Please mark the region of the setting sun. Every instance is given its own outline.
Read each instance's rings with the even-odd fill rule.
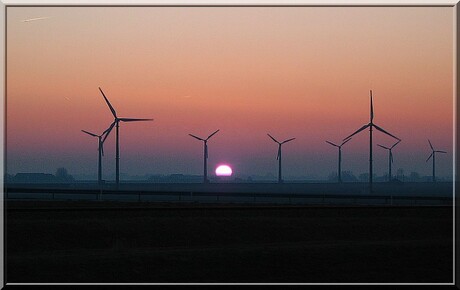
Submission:
[[[215,172],[217,176],[231,176],[232,174],[232,170],[230,166],[226,165],[220,165],[216,168]]]

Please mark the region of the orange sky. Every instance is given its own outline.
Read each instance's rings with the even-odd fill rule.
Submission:
[[[438,148],[450,153],[437,159],[438,175],[452,176],[453,68],[453,8],[447,7],[257,7],[59,7],[7,7],[7,173],[28,172],[54,172],[57,167],[67,167],[72,174],[96,173],[97,143],[79,130],[102,132],[112,121],[111,114],[98,90],[100,85],[121,117],[155,118],[152,123],[121,124],[121,172],[136,174],[177,173],[202,174],[202,144],[188,136],[189,132],[203,137],[217,129],[222,129],[209,143],[209,165],[212,169],[217,163],[228,162],[237,174],[276,174],[276,145],[265,134],[270,133],[279,139],[298,138],[283,148],[283,172],[287,175],[307,175],[323,177],[336,170],[336,150],[323,141],[337,142],[369,121],[369,89],[374,91],[375,123],[404,140],[395,150],[394,169],[403,168],[406,172],[417,171],[424,175],[431,174],[431,164],[424,162],[430,153],[427,138]],[[368,133],[364,132],[344,147],[343,170],[351,170],[357,175],[368,169]],[[104,174],[114,173],[114,135],[107,140]],[[387,171],[387,152],[375,147],[374,170],[379,175]],[[375,142],[391,146],[392,139],[376,132]],[[50,18],[27,22],[21,20],[38,17]]]

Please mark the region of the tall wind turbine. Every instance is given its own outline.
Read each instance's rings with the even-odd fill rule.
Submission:
[[[99,138],[98,139],[98,184],[101,185],[102,181],[102,156],[104,156],[103,145],[102,137],[108,132],[108,129],[107,129],[100,135],[99,135],[92,133],[88,131],[82,130],[81,131],[91,136]]]
[[[372,133],[374,128],[398,140],[402,140],[397,137],[389,133],[380,127],[373,123],[374,114],[373,111],[373,101],[372,90],[370,90],[370,122],[362,127],[352,134],[342,140],[345,140],[351,137],[367,128],[369,128],[369,138],[370,136],[369,143],[369,190],[371,194],[372,192],[373,177],[372,156],[372,138],[373,134]]]
[[[392,150],[395,146],[401,142],[401,140],[400,140],[395,143],[395,144],[390,147],[388,147],[378,144],[380,147],[385,149],[389,151],[389,175],[388,173],[389,178],[389,182],[393,181],[392,180],[392,169],[393,157]]]
[[[279,162],[278,180],[278,183],[282,183],[283,182],[282,177],[282,170],[281,163],[282,159],[281,148],[282,144],[289,142],[295,139],[295,138],[288,139],[282,142],[277,141],[276,139],[269,134],[267,134],[272,140],[278,144],[278,148],[277,159]]]
[[[426,161],[427,162],[432,157],[433,162],[432,177],[432,181],[435,182],[436,182],[435,173],[435,153],[447,153],[446,151],[434,150],[434,149],[429,139],[428,140],[429,144],[431,148],[432,152],[431,154]]]
[[[196,139],[204,142],[204,170],[203,179],[203,183],[209,183],[209,181],[207,177],[207,166],[208,152],[207,141],[214,135],[221,130],[219,129],[217,130],[211,134],[205,139],[198,137],[192,134],[188,134],[192,137]]]
[[[100,87],[99,88],[99,89],[107,104],[114,117],[114,121],[113,122],[107,130],[106,129],[107,132],[103,140],[103,142],[104,142],[106,138],[107,138],[114,126],[116,126],[116,186],[118,190],[119,184],[119,161],[120,157],[119,138],[119,122],[128,122],[149,121],[153,121],[153,119],[149,119],[127,118],[120,118],[118,117],[116,112]]]
[[[329,141],[325,141],[328,143],[333,146],[337,147],[338,149],[338,182],[340,183],[342,182],[341,175],[341,149],[344,144],[351,140],[351,138],[349,138],[342,142],[341,145],[337,145]]]

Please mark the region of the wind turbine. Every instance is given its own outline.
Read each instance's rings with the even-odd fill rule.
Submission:
[[[204,170],[203,179],[203,183],[209,183],[209,181],[207,177],[207,166],[208,152],[207,141],[214,135],[221,130],[219,129],[217,130],[211,134],[205,139],[198,137],[192,134],[188,134],[192,137],[196,139],[204,142]]]
[[[116,126],[116,187],[118,190],[119,184],[119,161],[120,157],[119,138],[119,122],[128,122],[149,121],[153,121],[153,119],[149,119],[127,118],[119,118],[115,110],[112,106],[109,101],[100,87],[99,88],[99,89],[107,104],[114,117],[114,121],[113,122],[107,130],[106,129],[107,132],[103,140],[103,142],[104,142],[106,138],[107,138],[114,126]]]
[[[328,143],[333,146],[337,147],[339,151],[338,152],[338,182],[340,183],[342,182],[341,175],[341,149],[344,144],[351,140],[351,138],[345,140],[340,144],[342,145],[337,145],[329,141],[325,141]]]
[[[351,137],[367,128],[369,128],[369,137],[370,135],[369,144],[369,190],[371,194],[372,192],[373,177],[372,156],[372,138],[373,134],[372,133],[374,128],[398,140],[402,140],[397,137],[389,133],[380,127],[373,123],[374,114],[373,111],[373,103],[372,90],[370,90],[370,122],[367,124],[363,126],[352,134],[342,140],[345,140]]]
[[[401,140],[400,140],[395,143],[395,144],[388,148],[388,147],[378,144],[377,145],[389,151],[389,182],[391,182],[392,178],[392,169],[393,157],[392,150],[395,146],[401,142]]]
[[[279,162],[278,182],[278,183],[282,183],[283,182],[282,177],[282,170],[281,163],[282,159],[281,148],[282,144],[289,142],[295,139],[295,138],[288,139],[282,142],[277,141],[276,139],[269,134],[267,133],[268,136],[275,142],[279,145],[278,148],[277,159]]]
[[[432,156],[433,162],[432,177],[432,181],[435,182],[436,182],[435,173],[435,153],[447,153],[446,151],[434,150],[434,149],[429,139],[428,140],[429,144],[431,148],[432,152],[431,154],[426,161],[427,162]]]
[[[108,129],[107,129],[100,135],[99,135],[92,133],[88,131],[82,130],[81,131],[91,136],[99,138],[98,139],[98,184],[101,185],[102,181],[102,156],[104,156],[103,145],[102,137],[108,132]]]

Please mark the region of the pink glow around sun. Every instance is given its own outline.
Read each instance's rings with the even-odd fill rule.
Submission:
[[[215,172],[217,176],[231,176],[232,174],[232,170],[230,166],[226,165],[220,165],[216,168]]]

